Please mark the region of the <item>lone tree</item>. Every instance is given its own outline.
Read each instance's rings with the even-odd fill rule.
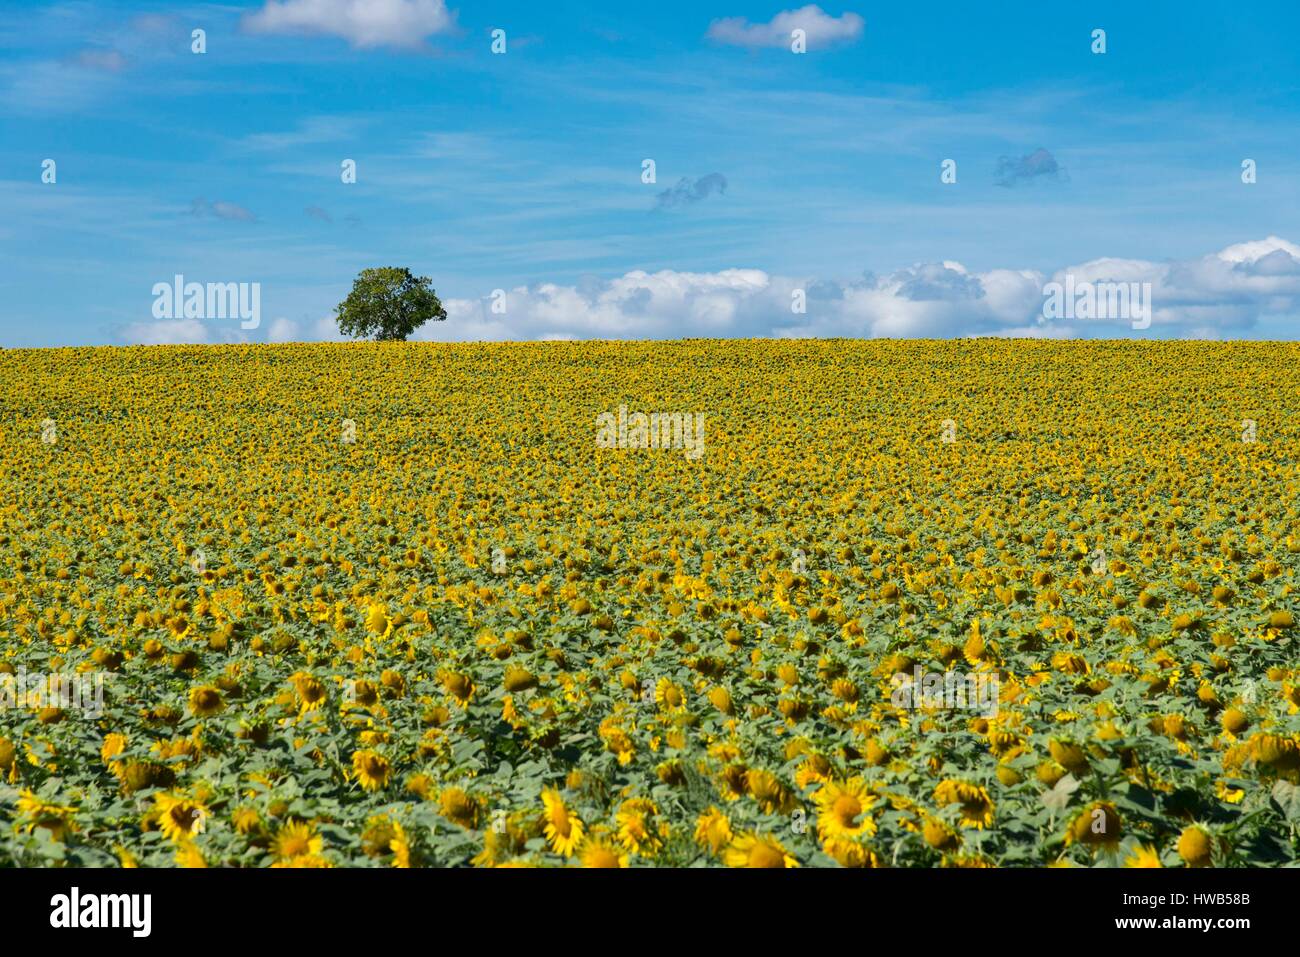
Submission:
[[[405,341],[410,334],[429,320],[444,321],[448,315],[430,284],[429,277],[416,277],[406,268],[382,267],[361,270],[349,295],[336,309],[340,332],[355,338],[372,338],[377,341]]]

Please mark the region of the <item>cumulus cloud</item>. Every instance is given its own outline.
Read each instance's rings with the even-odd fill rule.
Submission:
[[[728,269],[717,272],[635,271],[610,279],[589,279],[570,284],[542,283],[505,290],[505,298],[443,299],[449,320],[424,325],[413,338],[442,341],[657,339],[696,337],[890,337],[897,338],[979,336],[1052,338],[1125,337],[1225,338],[1252,334],[1266,324],[1291,323],[1287,337],[1300,335],[1300,246],[1275,236],[1231,246],[1199,258],[1164,263],[1135,259],[1101,258],[1063,268],[1051,274],[1021,268],[973,271],[954,261],[915,264],[881,276],[868,274],[849,280],[774,275],[759,269]],[[183,320],[136,323],[123,330],[127,342],[306,341],[339,338],[333,317],[311,321],[274,320],[259,330],[242,332],[237,324]],[[1128,317],[1047,319],[1044,307],[1050,283],[1072,285],[1105,282],[1151,284],[1152,327],[1135,333]]]
[[[657,208],[670,208],[695,204],[714,193],[725,194],[728,183],[725,177],[720,173],[714,172],[694,180],[688,177],[683,177],[672,187],[659,193],[656,202]]]
[[[260,34],[328,35],[346,39],[354,48],[368,49],[388,46],[408,50],[422,48],[429,36],[451,32],[455,27],[455,15],[447,9],[444,0],[268,0],[261,10],[245,15],[241,24],[246,32]]]
[[[118,328],[116,332],[117,337],[122,343],[150,345],[211,344],[250,342],[340,341],[344,338],[338,332],[336,319],[333,316],[301,321],[280,317],[265,322],[256,330],[242,330],[237,322],[225,320],[177,319],[150,320],[128,323]]]
[[[118,334],[123,341],[132,344],[155,345],[171,345],[209,343],[221,341],[234,341],[233,338],[220,336],[221,330],[216,329],[213,325],[197,319],[167,319],[162,320],[128,323]]]
[[[982,298],[985,293],[979,280],[967,273],[958,263],[920,264],[898,274],[903,280],[897,289],[897,295],[904,299],[912,301],[954,300],[970,300]]]
[[[1048,150],[1040,148],[1019,158],[1000,157],[995,176],[996,186],[1011,187],[1027,183],[1068,181],[1068,174]]]
[[[851,42],[861,37],[865,23],[862,16],[848,11],[839,17],[830,16],[814,3],[798,9],[780,12],[768,23],[751,23],[744,17],[723,18],[712,22],[707,32],[709,38],[722,43],[752,48],[769,47],[789,48],[792,40],[792,33],[796,28],[804,31],[809,50],[838,43]]]
[[[1201,337],[1245,334],[1266,320],[1293,319],[1300,325],[1300,247],[1274,236],[1191,260],[1162,263],[1108,257],[1066,267],[1051,274],[1028,269],[998,268],[976,272],[955,261],[915,264],[880,276],[866,275],[854,280],[783,276],[752,269],[733,269],[712,273],[634,271],[610,280],[563,285],[549,283],[508,290],[505,314],[492,313],[490,300],[450,300],[448,322],[423,327],[421,337],[449,340],[722,337],[927,337],[994,336],[1043,338],[1149,336]],[[1068,279],[1074,284],[1105,282],[1151,283],[1152,328],[1135,333],[1131,317],[1046,319],[1047,284]],[[803,290],[805,312],[795,312],[796,290]]]

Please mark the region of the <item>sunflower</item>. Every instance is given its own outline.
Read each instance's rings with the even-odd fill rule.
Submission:
[[[439,796],[439,804],[442,815],[450,821],[467,830],[476,829],[479,812],[478,804],[462,789],[458,787],[451,787],[443,790]]]
[[[434,779],[426,773],[417,773],[407,779],[405,787],[408,792],[417,796],[422,800],[428,800],[434,789],[435,785]]]
[[[1250,725],[1250,719],[1240,708],[1230,707],[1222,712],[1220,719],[1221,725],[1225,733],[1234,737],[1248,729]]]
[[[379,688],[374,682],[362,679],[354,682],[350,685],[350,693],[349,697],[352,703],[364,707],[371,707],[379,703]]]
[[[412,854],[409,839],[402,825],[394,820],[393,825],[394,835],[390,842],[389,847],[394,855],[393,868],[406,869],[411,868]]]
[[[384,814],[368,817],[365,828],[360,837],[362,851],[368,856],[375,858],[381,858],[390,853],[390,843],[396,835],[393,821]]]
[[[449,670],[445,670],[439,673],[439,681],[446,692],[454,697],[459,704],[466,705],[475,693],[475,686],[469,676],[463,673]]]
[[[765,813],[783,812],[788,810],[792,803],[792,797],[787,789],[773,773],[762,769],[749,769],[744,776],[744,788],[754,799]]]
[[[645,798],[630,798],[622,803],[615,815],[619,842],[629,851],[645,856],[654,856],[663,845],[662,834],[657,830],[655,819],[658,814],[658,809],[654,802]]]
[[[1277,770],[1294,770],[1300,767],[1300,747],[1295,740],[1272,734],[1261,734],[1251,738],[1257,760],[1265,765]]]
[[[208,811],[203,805],[191,799],[163,792],[155,795],[155,813],[158,825],[164,836],[170,840],[179,843],[187,841],[203,831]]]
[[[1076,842],[1095,848],[1102,848],[1112,852],[1117,848],[1122,835],[1123,823],[1114,805],[1107,802],[1096,802],[1085,809],[1072,821],[1065,835],[1066,844]]]
[[[373,604],[368,608],[365,620],[365,626],[368,631],[379,636],[386,636],[391,628],[391,624],[386,607],[381,604]]]
[[[505,670],[503,682],[506,691],[510,693],[517,693],[537,687],[538,679],[528,669],[514,665],[510,665]]]
[[[207,717],[219,713],[225,706],[220,690],[210,686],[193,687],[189,695],[189,706],[191,713],[198,717]]]
[[[282,862],[313,855],[319,855],[323,846],[323,839],[317,834],[313,825],[303,821],[290,821],[282,826],[277,832],[272,841],[272,852],[276,860]]]
[[[850,868],[877,868],[881,866],[878,856],[868,848],[854,840],[838,839],[831,838],[823,843],[823,851],[843,867]]]
[[[503,815],[494,820],[493,826],[487,829],[484,835],[484,845],[482,851],[470,860],[474,867],[497,867],[524,851],[526,841],[532,835],[524,833],[523,829]]]
[[[579,856],[582,868],[624,868],[628,866],[628,854],[622,847],[611,841],[603,834],[593,834],[583,842]]]
[[[714,806],[710,807],[698,817],[694,837],[695,841],[716,856],[733,840],[733,834],[729,819],[726,814]]]
[[[203,854],[193,842],[185,841],[178,846],[175,856],[177,866],[189,869],[202,869],[208,866]]]
[[[1208,831],[1202,826],[1194,824],[1186,827],[1181,833],[1177,842],[1176,849],[1178,854],[1188,867],[1195,868],[1211,867],[1213,863],[1214,842]]]
[[[685,697],[680,687],[667,678],[661,678],[656,684],[654,694],[655,703],[663,707],[671,710],[682,709],[685,705]]]
[[[282,860],[277,860],[271,864],[271,869],[326,869],[334,867],[331,862],[319,854],[305,854]]]
[[[977,854],[946,855],[941,862],[941,867],[945,868],[966,869],[990,869],[995,867],[994,863],[984,856]]]
[[[722,853],[723,862],[729,867],[738,868],[791,868],[799,866],[797,860],[787,852],[783,845],[772,837],[751,832],[743,832],[736,836]]]
[[[572,856],[582,840],[584,832],[584,825],[580,818],[567,808],[559,792],[549,788],[542,791],[542,798],[545,810],[545,834],[553,850],[564,856]]]
[[[1052,757],[1060,766],[1077,775],[1086,771],[1089,767],[1088,759],[1082,747],[1070,742],[1054,739],[1049,742],[1049,751]]]
[[[734,706],[732,697],[729,691],[726,687],[719,686],[711,689],[708,694],[708,699],[711,705],[724,715],[732,715],[734,712]]]
[[[304,672],[297,672],[289,678],[300,703],[301,711],[310,711],[320,707],[326,699],[326,689],[323,683],[314,677]]]
[[[243,807],[235,810],[232,815],[232,822],[237,832],[241,834],[248,834],[259,826],[261,822],[258,812],[250,807]]]
[[[1122,865],[1126,868],[1163,868],[1159,853],[1152,845],[1136,844]]]
[[[859,777],[842,783],[828,782],[815,794],[814,799],[819,809],[818,822],[818,833],[823,842],[844,839],[852,840],[874,834],[876,829],[875,822],[867,811],[875,799],[868,793],[865,781]]]
[[[936,850],[943,852],[955,850],[961,843],[961,837],[941,820],[931,817],[927,817],[922,828],[922,835],[927,844]]]
[[[29,834],[38,828],[48,832],[52,840],[63,843],[69,833],[76,830],[73,820],[76,808],[47,802],[28,790],[23,790],[20,795],[17,805],[18,814],[25,819],[21,829]]]
[[[100,753],[102,762],[110,767],[115,764],[114,759],[124,752],[129,741],[125,735],[117,733],[111,733],[105,736]]]
[[[620,765],[626,765],[631,762],[635,754],[635,745],[628,733],[617,723],[618,719],[612,716],[602,720],[598,729],[598,733],[608,751],[616,755]]]
[[[982,787],[953,779],[945,779],[936,787],[933,797],[940,806],[960,805],[961,822],[963,826],[982,829],[992,824],[995,810],[993,802],[987,791]]]
[[[354,753],[352,763],[355,775],[363,789],[370,791],[381,790],[387,786],[391,770],[388,760],[374,750],[362,750]]]

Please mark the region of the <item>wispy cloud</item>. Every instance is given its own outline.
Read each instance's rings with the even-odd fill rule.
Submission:
[[[11,112],[23,114],[37,114],[73,112],[92,106],[109,96],[121,81],[116,74],[121,72],[80,62],[76,56],[67,59],[5,63],[0,63],[0,102]]]
[[[297,148],[349,141],[356,136],[365,124],[364,118],[340,115],[309,117],[300,121],[293,129],[251,133],[237,140],[236,149],[253,152],[273,152],[280,153]]]
[[[256,216],[248,209],[235,203],[219,200],[211,202],[199,198],[192,201],[190,215],[197,217],[202,217],[210,214],[220,219],[244,222],[256,222]]]
[[[118,73],[127,68],[128,60],[123,54],[116,50],[91,49],[82,51],[75,58],[77,64],[85,68],[112,73]]]

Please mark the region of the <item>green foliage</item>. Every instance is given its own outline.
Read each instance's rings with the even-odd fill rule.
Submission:
[[[362,270],[355,281],[351,292],[336,309],[340,332],[355,338],[369,338],[378,341],[404,341],[418,328],[428,321],[444,321],[447,315],[439,299],[430,285],[429,277],[415,277],[407,268],[381,267]]]

